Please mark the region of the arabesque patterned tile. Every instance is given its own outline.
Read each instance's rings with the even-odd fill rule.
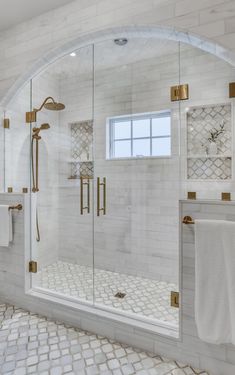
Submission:
[[[134,375],[193,375],[197,374],[204,375],[209,375],[207,373],[169,359],[163,358],[155,354],[145,352],[100,336],[75,328],[69,326],[26,311],[16,307],[4,304],[0,304],[0,373],[6,375],[23,375],[27,374],[54,375]]]

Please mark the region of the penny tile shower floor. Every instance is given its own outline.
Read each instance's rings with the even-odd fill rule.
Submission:
[[[95,291],[94,289],[95,302],[101,304],[143,316],[153,319],[158,319],[162,321],[171,323],[178,326],[178,309],[170,306],[170,292],[178,289],[175,284],[134,276],[98,269],[95,269]],[[67,295],[92,301],[93,297],[93,272],[91,267],[83,266],[59,261],[44,268],[37,274],[37,286]],[[120,298],[114,297],[118,292],[125,293],[125,298]]]
[[[50,320],[46,318],[6,304],[0,304],[0,374],[9,375],[39,374],[44,375],[130,375],[134,374],[143,375],[192,375],[199,374],[208,375],[207,373],[193,368],[189,366],[148,353],[144,352],[97,335]]]

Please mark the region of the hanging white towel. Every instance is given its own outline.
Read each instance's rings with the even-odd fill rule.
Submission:
[[[196,252],[195,267],[195,316],[198,333],[201,340],[214,344],[231,343],[235,345],[235,222],[219,220],[195,220],[195,248]]]
[[[12,223],[12,214],[10,209],[9,211],[9,206],[5,205],[0,205],[0,246],[8,247],[13,238]]]

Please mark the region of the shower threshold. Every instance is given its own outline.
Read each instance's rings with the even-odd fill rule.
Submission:
[[[170,292],[178,289],[176,284],[160,281],[99,269],[93,271],[92,267],[60,261],[59,261],[41,269],[35,277],[33,285],[33,291],[50,298],[54,296],[57,302],[61,302],[66,301],[67,307],[69,301],[77,306],[81,310],[87,309],[97,315],[99,310],[102,317],[104,312],[108,313],[112,319],[123,321],[125,316],[129,325],[131,320],[133,325],[144,328],[157,333],[173,337],[178,339],[179,333],[179,309],[170,306]]]

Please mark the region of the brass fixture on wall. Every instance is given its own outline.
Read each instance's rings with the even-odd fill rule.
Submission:
[[[10,127],[10,119],[8,118],[4,118],[3,122],[3,126],[5,129],[9,129]]]
[[[13,188],[12,187],[8,187],[7,190],[8,193],[13,193]]]
[[[196,192],[188,192],[187,197],[187,199],[194,200],[196,200]]]
[[[221,195],[221,200],[226,201],[231,201],[231,193],[227,192],[222,192]]]
[[[229,97],[231,98],[235,98],[235,82],[231,82],[230,84],[229,82]]]
[[[191,217],[192,216],[185,216],[182,221],[183,224],[195,224],[195,223]]]
[[[41,111],[44,108],[48,109],[46,110],[58,111],[63,110],[65,107],[66,106],[62,103],[56,102],[53,97],[48,96],[43,102],[41,106],[37,109],[32,109],[34,110],[30,112],[26,112],[26,123],[33,123],[37,121],[37,113]]]
[[[45,123],[40,126],[40,128],[33,128],[32,143],[31,153],[32,161],[32,178],[33,186],[32,191],[34,192],[38,192],[39,190],[39,140],[41,140],[41,136],[39,134],[41,130],[46,130],[50,128],[50,125]],[[36,142],[36,151],[35,149],[36,155],[36,165],[34,165],[34,145]]]
[[[171,88],[171,101],[174,102],[172,101],[188,100],[189,98],[189,85],[187,84],[181,84],[183,85],[179,85],[173,86]]]
[[[29,272],[32,273],[37,273],[37,262],[35,261],[30,261],[29,264]]]
[[[173,307],[179,308],[179,292],[173,291],[171,291],[171,304],[169,304]]]

